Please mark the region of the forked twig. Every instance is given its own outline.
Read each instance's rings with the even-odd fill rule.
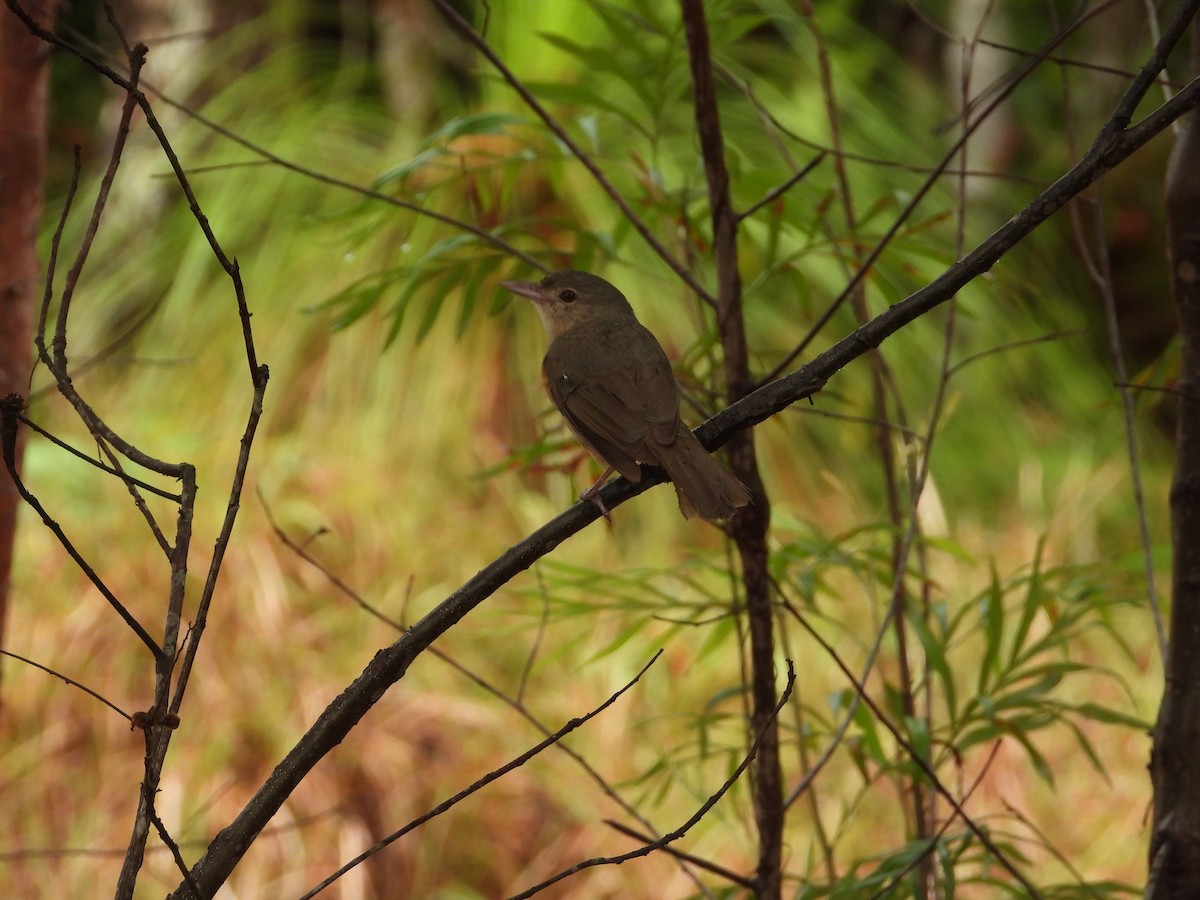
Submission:
[[[469,796],[523,765],[549,747],[554,745],[608,708],[637,683],[662,654],[661,648],[633,678],[598,706],[582,716],[573,718],[564,726],[509,762],[499,767],[389,835],[347,863],[302,896],[299,900],[310,900],[339,878],[364,861],[423,824],[450,809]]]
[[[492,65],[555,136],[587,170],[605,193],[646,243],[699,298],[715,308],[717,300],[695,278],[688,268],[664,246],[595,162],[520,80],[491,47],[489,43],[445,0],[433,0],[448,22],[486,57]]]
[[[607,865],[617,865],[646,856],[682,838],[705,816],[739,779],[754,759],[767,735],[767,728],[761,728],[747,753],[724,783],[684,822],[676,829],[636,850],[612,856],[587,859],[509,898],[509,900],[524,900],[563,880],[589,868]],[[790,698],[795,682],[795,671],[792,662],[787,660],[787,680],[774,711],[775,719]],[[774,724],[774,717],[768,725]]]

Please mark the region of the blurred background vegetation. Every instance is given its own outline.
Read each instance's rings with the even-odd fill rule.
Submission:
[[[210,634],[168,761],[158,808],[190,860],[222,828],[317,714],[396,632],[361,610],[278,540],[270,519],[378,609],[409,624],[576,496],[595,476],[538,385],[544,337],[533,313],[496,284],[535,270],[482,238],[330,182],[358,185],[478,226],[552,267],[590,268],[619,285],[668,350],[699,418],[722,405],[713,321],[511,90],[426,3],[288,2],[118,9],[129,36],[152,47],[144,79],[182,108],[153,99],[217,236],[243,269],[258,351],[272,373],[245,501],[210,619]],[[887,637],[867,688],[956,790],[981,781],[967,806],[1048,896],[1125,896],[1144,878],[1148,737],[1162,675],[1144,581],[1124,427],[1100,298],[1084,270],[1071,211],[1065,211],[957,300],[945,400],[919,514],[925,539],[911,575],[919,717],[902,721],[896,641]],[[813,159],[813,172],[747,220],[740,250],[755,371],[767,372],[799,342],[848,279],[851,253],[874,245],[957,134],[963,48],[983,10],[959,2],[803,4],[773,0],[708,2],[736,208],[746,209]],[[656,488],[577,536],[466,619],[436,646],[552,728],[598,704],[664,647],[666,654],[631,693],[568,742],[662,832],[678,826],[727,776],[747,748],[743,663],[728,549],[720,530],[680,519],[669,489]],[[250,394],[233,297],[146,128],[135,130],[72,315],[78,388],[111,425],[146,452],[196,464],[202,489],[192,572],[203,572],[219,525]],[[759,447],[773,510],[772,569],[782,588],[781,648],[798,666],[796,697],[782,718],[789,789],[833,740],[854,688],[794,617],[801,614],[858,673],[887,610],[891,543],[867,364],[860,360],[817,396],[758,427]],[[678,9],[649,0],[457,4],[703,285],[712,283],[707,211]],[[294,897],[363,848],[541,739],[511,706],[427,654],[304,784],[236,871],[229,896]],[[116,878],[136,800],[143,744],[119,717],[44,672],[6,664],[0,789],[8,823],[0,879],[22,896],[87,897]],[[1141,4],[1118,3],[1059,47],[1058,55],[1117,70],[1043,63],[969,147],[970,178],[944,177],[881,257],[866,290],[873,315],[924,284],[982,238],[1078,157],[1151,40]],[[504,897],[582,859],[632,847],[602,819],[631,820],[568,755],[552,750],[388,849],[339,883],[334,896]],[[871,713],[860,706],[838,750],[790,814],[785,863],[797,896],[871,896],[917,853],[908,794],[920,774]],[[80,680],[128,711],[147,707],[152,681],[141,649],[31,514],[20,533],[9,648]],[[1139,385],[1170,380],[1172,326],[1158,199],[1168,140],[1158,139],[1105,181],[1101,200],[1127,358]],[[29,441],[25,478],[118,596],[146,623],[165,607],[166,574],[123,488],[43,440]],[[93,73],[56,58],[47,239],[69,180],[71,144],[84,146],[83,198],[103,170],[121,97]],[[894,443],[906,473],[916,469],[940,384],[948,311],[928,315],[887,343]],[[1171,411],[1158,392],[1134,396],[1156,572],[1166,573]],[[595,868],[561,884],[554,896],[687,897],[698,888],[663,854],[621,867]],[[742,874],[757,855],[751,797],[740,783],[679,846]],[[957,820],[949,824],[934,858],[947,896],[994,897],[1006,879]],[[1072,14],[1069,3],[992,5],[980,33],[999,44],[1035,49]],[[40,371],[30,416],[86,452],[89,438]],[[112,52],[119,47],[94,2],[72,4],[64,27]],[[977,42],[972,95],[1022,57]],[[179,882],[168,853],[149,854],[141,890],[155,897]],[[813,353],[857,327],[847,306],[817,335]],[[852,190],[856,223],[844,217],[837,166]],[[86,216],[78,206],[63,243],[77,245]],[[832,106],[846,157],[830,156]],[[731,889],[717,875],[699,875],[716,894]],[[887,896],[915,891],[911,875]]]

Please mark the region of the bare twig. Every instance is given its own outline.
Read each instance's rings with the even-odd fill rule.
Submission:
[[[299,900],[309,900],[356,866],[423,824],[450,809],[469,796],[523,765],[549,747],[554,745],[608,708],[637,683],[662,654],[661,648],[633,678],[598,706],[582,716],[574,718],[561,728],[528,750],[483,777],[383,839],[347,863],[302,896]]]
[[[131,721],[132,717],[102,695],[83,684],[49,667],[28,658],[12,652],[0,649],[0,654],[17,660],[47,673],[62,680],[68,684],[81,690],[122,716],[127,720]]]
[[[769,191],[763,197],[741,212],[737,214],[737,220],[741,220],[751,216],[759,210],[775,202],[820,164],[827,155],[826,151],[820,151],[810,162],[800,168],[782,183]]]
[[[155,654],[155,697],[152,709],[163,714],[147,717],[145,768],[139,806],[115,893],[118,898],[132,897],[153,815],[152,803],[180,705],[220,569],[240,504],[240,495],[269,374],[258,361],[250,325],[250,312],[237,264],[225,255],[203,212],[167,136],[137,81],[148,49],[140,43],[128,50],[129,77],[124,77],[41,26],[14,0],[6,0],[7,7],[41,40],[71,53],[126,91],[126,99],[107,171],[101,182],[85,234],[64,285],[51,352],[46,348],[45,331],[54,264],[52,259],[36,342],[41,358],[53,374],[60,389],[98,441],[145,468],[182,481],[174,545],[169,545],[149,514],[135,486],[126,482],[162,547],[167,551],[170,565],[170,588],[161,649],[118,603],[118,610]],[[90,250],[122,154],[133,109],[139,108],[170,164],[185,198],[217,261],[232,281],[254,395],[230,492],[230,499],[199,604],[198,621],[184,655],[184,668],[174,697],[170,693],[185,594],[196,488],[195,471],[189,463],[169,463],[152,458],[115,434],[82,398],[72,384],[66,355],[68,315],[74,291]],[[6,446],[9,430],[15,435],[16,420],[6,412],[4,425]],[[60,536],[78,563],[83,563],[43,510],[42,517]],[[109,19],[124,44],[125,38],[110,8]],[[65,206],[54,244],[55,255],[67,211]],[[197,889],[190,875],[184,879],[185,890]],[[116,602],[110,591],[97,584],[111,604]],[[100,581],[84,566],[94,582]]]
[[[292,540],[276,522],[260,491],[259,495],[269,524],[281,542],[298,557],[321,573],[341,593],[369,615],[402,633],[407,630],[403,623],[385,614],[318,560],[304,547]],[[544,723],[531,713],[527,706],[466,667],[437,646],[432,646],[427,651],[485,692],[509,707],[545,737],[553,733]],[[565,743],[559,742],[554,746],[570,758],[598,788],[608,798],[627,814],[639,822],[644,828],[653,830],[653,824],[618,793],[602,774],[579,753]],[[681,865],[684,874],[693,881],[700,893],[710,895],[706,888],[686,865]]]
[[[596,163],[537,99],[495,52],[484,38],[445,0],[432,0],[454,28],[479,50],[514,89],[525,103],[588,171],[646,243],[698,297],[715,308],[716,300],[695,278],[687,267],[672,255],[637,214]]]
[[[516,575],[600,516],[594,503],[578,503],[519,542],[470,579],[392,645],[380,651],[361,674],[320,716],[232,823],[214,841],[192,871],[203,890],[212,891],[223,882],[254,839],[306,773],[335,746],[392,684],[401,679],[413,661],[437,638]],[[761,387],[708,420],[695,432],[709,450],[725,444],[735,432],[758,424],[800,399],[817,393],[836,372],[920,316],[948,300],[974,278],[991,269],[999,259],[1072,198],[1167,127],[1174,119],[1200,104],[1200,80],[1193,80],[1171,99],[1134,126],[1093,147],[1082,159],[1022,211],[930,283],[790,374]],[[610,510],[664,481],[663,472],[646,468],[638,485],[621,478],[610,482],[599,494]],[[1200,0],[1189,0],[1191,10]]]
[[[116,476],[122,480],[148,492],[175,503],[179,503],[181,499],[180,495],[169,492],[148,483],[129,474],[111,467],[79,450],[41,427],[23,414],[19,414],[16,418],[24,425],[73,456],[107,474]]]
[[[161,659],[163,651],[149,633],[107,586],[66,535],[63,529],[48,513],[37,498],[28,490],[20,476],[15,461],[18,416],[23,406],[19,396],[12,395],[0,402],[0,439],[4,463],[15,486],[22,498],[39,516],[44,524],[55,536],[80,569],[128,626],[151,652],[156,660]]]
[[[1090,10],[1083,13],[1046,42],[1037,55],[1030,58],[1005,82],[997,87],[984,107],[964,127],[962,132],[900,212],[893,224],[862,261],[861,266],[826,310],[810,328],[808,335],[764,377],[763,381],[770,381],[789,368],[830,320],[838,308],[848,299],[867,276],[878,259],[974,132],[1011,94],[1028,74],[1057,46],[1073,34],[1083,19],[1095,13]],[[1124,128],[1132,111],[1127,100],[1132,97],[1141,98],[1149,84],[1143,84],[1144,79],[1136,79],[1097,138],[1093,150],[1102,151]],[[1169,42],[1157,46],[1147,67],[1158,60],[1153,71],[1157,73],[1165,63],[1165,55],[1179,39],[1180,33],[1169,33]],[[1120,128],[1113,127],[1119,122],[1123,123]],[[1052,185],[1042,196],[1053,189]]]
[[[678,828],[658,839],[636,850],[609,857],[599,857],[585,860],[511,897],[510,900],[526,900],[545,889],[588,868],[606,865],[617,865],[646,856],[685,836],[724,795],[741,776],[759,751],[765,739],[765,730],[758,733],[745,756],[727,780]],[[795,683],[795,673],[793,663],[788,659],[787,682],[774,709],[776,718],[790,697]]]
[[[160,839],[170,852],[178,870],[182,873],[185,883],[191,890],[195,900],[203,900],[198,886],[192,878],[178,844],[172,837],[158,815],[154,807],[152,796],[146,796],[147,814]]]
[[[754,880],[741,875],[736,872],[690,853],[682,851],[670,846],[662,846],[661,850],[676,859],[695,866],[718,876],[732,883],[752,891],[755,885]],[[645,844],[649,844],[659,840],[658,836],[644,834],[621,823],[611,820],[605,820],[606,825],[623,834]]]

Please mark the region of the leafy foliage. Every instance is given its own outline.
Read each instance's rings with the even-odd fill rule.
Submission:
[[[1091,839],[1106,807],[1096,783],[1122,788],[1145,754],[1123,738],[1146,729],[1150,632],[1128,556],[1136,546],[1111,374],[1081,335],[1090,301],[1051,239],[961,293],[953,319],[928,315],[881,348],[888,372],[880,411],[867,365],[847,368],[805,409],[789,410],[756,430],[773,512],[769,572],[777,588],[778,657],[796,659],[801,680],[781,720],[789,797],[787,877],[796,897],[921,896],[928,876],[945,896],[1022,896],[1022,890],[938,792],[922,760],[1045,897],[1128,897],[1141,850]],[[536,421],[538,337],[530,317],[496,288],[500,278],[530,274],[518,258],[603,272],[619,283],[676,360],[677,377],[702,410],[724,397],[712,312],[685,290],[569,150],[492,73],[477,72],[480,93],[443,106],[431,127],[406,134],[368,91],[337,89],[354,65],[313,68],[282,46],[211,94],[205,114],[320,172],[365,188],[362,198],[279,168],[227,167],[197,178],[206,207],[243,260],[274,381],[260,485],[289,532],[322,536],[314,552],[406,623],[578,493],[584,469],[568,438]],[[499,896],[547,854],[566,867],[587,847],[609,839],[589,829],[615,794],[662,829],[686,818],[739,764],[749,745],[744,619],[736,571],[721,533],[682,525],[664,490],[618,510],[613,529],[579,536],[446,640],[446,651],[546,721],[569,718],[662,646],[665,660],[616,721],[573,744],[608,780],[603,791],[573,767],[543,760],[484,810],[460,811],[454,834],[495,834],[503,849],[458,867],[462,841],[435,832],[400,862],[414,896],[455,889]],[[814,20],[790,2],[727,0],[707,4],[735,207],[744,213],[739,250],[754,371],[762,376],[804,340],[948,146],[957,101],[942,71],[921,70],[894,32],[852,7],[818,3]],[[709,212],[693,117],[689,68],[677,8],[650,0],[593,1],[546,10],[536,30],[499,5],[489,35],[498,54],[596,164],[649,230],[706,285],[713,282]],[[193,769],[210,780],[179,801],[190,837],[218,829],[231,783],[247,794],[313,712],[309,702],[358,672],[368,648],[393,639],[279,546],[262,517],[253,522],[229,585],[230,647],[273,674],[256,697],[218,673],[202,715],[254,740],[194,748]],[[102,358],[93,384],[106,408],[218,470],[223,423],[245,398],[213,373],[229,372],[229,322],[211,302],[214,278],[180,205],[154,212],[158,249],[148,261],[125,254],[147,226],[128,208],[103,236],[93,290],[115,300],[76,312],[91,351],[149,309],[134,350],[172,363],[159,369]],[[411,685],[347,753],[298,803],[296,821],[330,816],[297,839],[312,860],[358,846],[393,819],[410,817],[525,747],[524,721],[472,682],[414,665]],[[980,232],[1013,213],[1034,187],[1022,177],[963,188],[947,176],[895,234],[867,278],[863,310],[842,304],[800,359],[921,286],[955,259],[959,228]],[[119,655],[99,642],[104,626],[74,605],[87,591],[34,536],[20,587],[65,623],[61,644],[94,659]],[[740,782],[692,835],[688,849],[742,872],[753,869],[754,799]],[[48,447],[31,445],[29,467],[92,523],[117,500],[67,479]],[[0,786],[22,822],[48,803],[19,777],[37,769],[29,749]],[[1039,148],[1038,177],[1069,155],[1047,126],[1030,136],[1012,122],[1011,140]],[[201,133],[181,147],[191,166],[228,164],[228,147]],[[1160,431],[1151,420],[1143,434],[1153,498],[1165,495]],[[29,745],[54,697],[29,692],[15,730]],[[665,858],[620,882],[629,897],[676,873]],[[1024,108],[1058,108],[1060,87],[1045,77],[1017,96]],[[296,867],[290,852],[265,865],[273,874],[243,891],[271,896]],[[114,579],[128,595],[142,594],[136,549]],[[137,697],[137,673],[116,665],[109,692]],[[126,536],[89,535],[89,554],[104,556]],[[717,897],[740,895],[717,877],[702,876]],[[832,59],[833,89],[821,85],[820,52]],[[927,453],[931,472],[919,502],[912,496]],[[812,162],[814,168],[769,202],[755,206]],[[79,786],[61,779],[41,791],[60,798]],[[215,45],[208,75],[232,70]],[[885,477],[879,456],[885,441],[897,460]],[[19,637],[57,652],[33,626]],[[904,511],[889,513],[889,477]],[[914,547],[897,575],[896,546]],[[91,837],[110,823],[78,823]],[[63,417],[48,399],[36,413]]]

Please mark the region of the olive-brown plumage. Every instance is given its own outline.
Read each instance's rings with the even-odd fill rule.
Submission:
[[[680,418],[678,389],[667,356],[654,336],[638,322],[627,300],[611,283],[589,273],[568,270],[554,273],[537,283],[506,281],[501,286],[535,302],[550,341],[542,366],[546,390],[574,433],[594,457],[635,483],[640,480],[639,462],[662,467],[674,483],[681,511],[686,518],[698,514],[709,520],[727,518],[751,501],[749,490],[707,452]]]

